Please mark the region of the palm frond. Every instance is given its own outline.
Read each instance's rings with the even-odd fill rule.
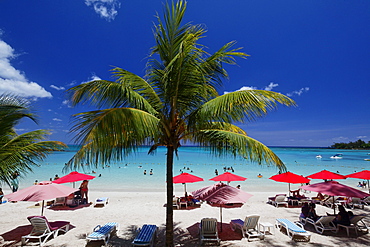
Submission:
[[[83,146],[75,156],[73,162],[76,167],[82,162],[86,162],[90,164],[103,164],[108,163],[112,160],[122,160],[124,156],[128,155],[137,147],[150,141],[158,135],[159,119],[149,113],[133,108],[115,108],[110,109],[86,112],[74,115],[75,119],[75,124],[71,131],[76,133],[75,141]]]
[[[18,124],[20,120],[24,118],[28,118],[37,123],[36,115],[31,112],[30,103],[28,100],[21,97],[10,94],[1,94],[0,97],[0,137],[10,133],[9,132],[14,126]]]
[[[81,84],[67,90],[67,93],[71,100],[72,105],[74,106],[80,103],[85,104],[87,103],[98,108],[102,108],[106,107],[110,108],[127,107],[132,107],[146,111],[155,114],[156,110],[152,106],[140,93],[140,92],[144,93],[144,96],[148,97],[148,95],[152,96],[150,99],[154,99],[156,104],[159,99],[155,99],[150,93],[151,90],[148,84],[143,83],[143,80],[139,77],[133,74],[118,68],[113,69],[113,75],[119,74],[124,77],[115,82],[104,80],[97,80]],[[146,85],[148,86],[138,91],[138,84],[142,86]]]
[[[287,106],[294,106],[296,105],[294,101],[288,97],[279,93],[261,90],[243,90],[222,95],[211,100],[205,103],[189,117],[189,125],[193,125],[202,121],[217,121],[230,123],[235,122],[253,121],[258,118],[265,116],[270,111],[277,109],[278,103]]]
[[[278,156],[272,152],[269,148],[260,142],[254,139],[243,134],[230,131],[210,129],[211,130],[204,130],[194,133],[194,138],[195,142],[205,147],[209,148],[211,152],[217,155],[222,156],[231,154],[235,157],[240,156],[252,162],[256,162],[259,164],[265,163],[268,165],[274,165],[278,167],[282,171],[286,170],[284,163],[280,160]]]
[[[19,135],[15,135],[7,140],[1,137],[0,144],[0,180],[5,182],[9,184],[11,179],[12,174],[16,172],[23,174],[28,172],[32,170],[32,166],[38,165],[36,163],[45,159],[47,155],[55,151],[60,151],[67,147],[64,143],[56,141],[41,141],[46,139],[50,132],[46,130],[36,130]]]

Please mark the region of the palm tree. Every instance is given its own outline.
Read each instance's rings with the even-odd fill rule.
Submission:
[[[37,166],[37,161],[42,161],[46,156],[54,151],[61,150],[67,146],[64,143],[55,141],[43,141],[50,133],[46,130],[37,130],[18,135],[14,128],[22,119],[27,118],[37,123],[36,115],[32,113],[29,101],[21,97],[8,94],[2,94],[0,97],[0,182],[6,183],[10,186],[15,174],[23,175],[32,170],[32,166]]]
[[[82,147],[69,162],[68,168],[77,168],[83,163],[103,165],[112,161],[119,161],[136,150],[138,146],[145,144],[151,145],[149,153],[154,152],[159,145],[167,148],[166,172],[167,190],[166,246],[173,246],[173,210],[172,206],[173,186],[173,160],[182,144],[191,142],[209,148],[210,152],[219,155],[233,154],[255,162],[275,165],[282,170],[286,169],[284,164],[268,147],[246,135],[245,131],[233,124],[235,122],[251,121],[263,116],[270,110],[276,109],[278,103],[289,106],[296,104],[290,98],[275,92],[259,90],[246,90],[220,95],[216,91],[222,84],[222,79],[228,76],[222,64],[235,64],[235,57],[246,58],[248,55],[233,47],[235,42],[227,43],[213,54],[207,53],[198,41],[206,32],[200,25],[181,24],[186,7],[185,1],[165,5],[163,21],[157,16],[158,23],[155,27],[155,44],[148,62],[145,78],[139,76],[118,67],[111,69],[115,81],[97,80],[79,85],[68,90],[72,104],[88,104],[99,109],[74,115],[74,125],[71,131],[76,133],[75,141]]]

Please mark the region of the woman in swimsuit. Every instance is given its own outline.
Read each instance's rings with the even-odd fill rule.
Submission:
[[[81,183],[80,188],[81,195],[82,201],[85,197],[86,199],[86,203],[88,203],[88,182],[89,181],[85,180]]]

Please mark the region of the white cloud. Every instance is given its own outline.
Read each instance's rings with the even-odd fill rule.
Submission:
[[[363,136],[359,136],[356,138],[361,139],[366,139],[368,137],[365,135]]]
[[[97,14],[101,16],[100,17],[105,19],[108,21],[114,20],[116,16],[118,13],[116,9],[120,8],[120,2],[117,0],[85,0],[85,4],[88,6],[92,6]]]
[[[50,87],[55,89],[58,90],[65,90],[65,88],[61,86],[61,87],[56,86],[54,85],[50,85]]]
[[[267,86],[262,90],[264,90],[271,91],[273,88],[278,86],[278,84],[272,82]],[[252,86],[244,86],[239,89],[235,91],[251,90],[257,90],[257,88]],[[226,91],[225,91],[224,94],[231,93]]]
[[[51,119],[54,121],[61,121],[63,120],[56,118]]]
[[[72,107],[69,100],[64,100],[63,102],[62,100],[62,105],[64,105],[68,107],[68,108],[72,108]]]
[[[286,94],[288,95],[286,96],[292,97],[290,96],[296,95],[300,96],[302,93],[307,92],[309,91],[309,87],[305,87],[303,88],[299,89],[301,90],[291,92]]]
[[[102,80],[102,79],[94,74],[88,79],[88,80],[81,83],[81,84],[93,81],[98,80]]]
[[[254,87],[244,86],[243,87],[235,91],[249,90],[255,90],[258,88]],[[231,92],[225,91],[224,90],[224,94],[230,93]]]
[[[45,89],[35,82],[32,82],[26,79],[24,73],[18,70],[11,65],[10,60],[15,57],[14,50],[11,46],[4,42],[5,41],[0,40],[0,93],[11,93],[25,97],[48,98],[52,98],[51,93],[45,90]]]
[[[338,136],[340,137],[336,137],[332,138],[332,141],[340,143],[338,142],[345,142],[349,140],[349,138],[348,137]]]
[[[279,84],[271,82],[270,83],[267,87],[266,86],[264,90],[269,91],[271,91],[273,88],[278,86]]]
[[[309,91],[309,87],[304,87],[299,90],[289,93],[285,94],[290,97],[294,95],[298,95],[299,96],[303,93]],[[270,91],[274,89],[274,88],[279,86],[279,84],[271,82],[270,83],[267,87],[266,85],[263,90]],[[235,91],[248,90],[257,90],[258,88],[251,86],[244,86],[239,89]],[[230,93],[231,92],[225,91],[224,94]]]

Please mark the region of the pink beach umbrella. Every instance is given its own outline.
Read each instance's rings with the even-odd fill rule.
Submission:
[[[240,176],[234,174],[229,172],[226,172],[222,174],[210,179],[210,180],[215,181],[219,181],[219,182],[223,181],[228,182],[228,184],[232,181],[245,181],[247,178]]]
[[[95,176],[85,174],[77,172],[78,171],[74,171],[58,179],[53,181],[53,183],[60,184],[64,183],[73,182],[73,187],[75,187],[75,182],[80,181],[87,180],[91,180],[95,178]]]
[[[193,198],[200,200],[205,201],[212,206],[220,207],[220,212],[221,232],[222,230],[222,207],[241,207],[252,195],[241,190],[228,185],[222,183],[218,183],[210,186],[208,186],[192,192]]]
[[[7,195],[5,197],[10,201],[31,201],[35,202],[42,201],[42,208],[41,215],[43,215],[44,207],[44,200],[53,199],[59,197],[65,197],[78,190],[73,188],[58,184],[53,183],[50,181],[44,181],[37,184]]]
[[[363,198],[369,196],[370,196],[370,194],[361,191],[351,187],[341,184],[336,181],[325,181],[327,182],[323,182],[309,185],[302,186],[299,188],[310,191],[318,192],[331,196],[339,196],[354,197]],[[334,214],[335,212],[335,206],[334,208]]]

